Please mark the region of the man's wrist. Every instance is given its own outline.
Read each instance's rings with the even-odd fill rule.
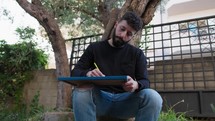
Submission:
[[[139,91],[140,87],[140,84],[137,80],[137,90],[136,88],[135,92]]]

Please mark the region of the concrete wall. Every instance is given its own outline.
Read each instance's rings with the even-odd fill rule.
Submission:
[[[27,104],[31,104],[30,103],[33,98],[37,93],[38,90],[40,92],[39,103],[43,105],[47,108],[54,108],[56,107],[57,95],[57,82],[56,73],[55,69],[50,69],[48,70],[43,70],[35,71],[34,74],[34,78],[25,84],[24,91],[24,97]]]
[[[214,57],[210,58],[203,58],[204,62],[202,66],[201,59],[202,58],[187,59],[179,60],[165,60],[165,65],[163,65],[163,61],[157,61],[153,70],[149,70],[149,78],[151,82],[151,88],[155,88],[157,90],[182,90],[214,89],[215,87],[215,82],[214,84],[215,79],[214,66],[214,61],[213,63]],[[39,100],[40,104],[41,104],[48,108],[55,108],[56,104],[57,96],[57,78],[55,73],[55,69],[51,69],[49,70],[45,70],[35,71],[34,74],[34,78],[25,85],[24,92],[24,96],[28,105],[30,103],[34,96],[37,92],[38,91],[40,92],[40,96]],[[193,69],[193,73],[185,73],[187,72],[192,71]],[[204,69],[206,71],[203,73]],[[162,71],[165,70],[165,72]],[[181,74],[184,73],[186,74]]]
[[[204,90],[215,89],[215,80],[214,57],[203,57],[205,58],[201,58],[181,59],[183,60],[177,59],[161,61],[156,61],[155,64],[154,69],[149,70],[149,77],[151,84],[151,88],[155,88],[155,89],[160,91],[167,90]]]

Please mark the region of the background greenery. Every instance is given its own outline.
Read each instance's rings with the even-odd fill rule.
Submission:
[[[16,31],[20,38],[19,42],[15,44],[7,44],[5,40],[0,40],[0,109],[0,119],[2,119],[1,116],[5,117],[3,112],[6,112],[8,115],[7,111],[9,111],[13,112],[13,111],[18,109],[20,111],[18,112],[23,112],[25,108],[25,103],[23,99],[23,88],[26,81],[33,77],[32,72],[33,70],[44,69],[47,64],[48,56],[43,50],[37,48],[37,43],[33,41],[35,40],[33,38],[35,35],[35,30],[28,27],[24,28],[18,28]],[[15,113],[11,118],[12,118],[16,117]]]

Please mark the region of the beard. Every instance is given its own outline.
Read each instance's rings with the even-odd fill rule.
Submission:
[[[116,36],[115,32],[116,30],[115,28],[112,35],[112,43],[115,47],[119,48],[124,46],[124,45],[128,43],[129,42],[122,41],[124,40],[120,37]]]

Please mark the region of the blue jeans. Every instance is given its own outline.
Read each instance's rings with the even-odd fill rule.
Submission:
[[[73,109],[74,113],[75,121],[96,121],[96,117],[99,116],[108,116],[117,118],[122,119],[127,119],[133,117],[135,117],[135,121],[157,121],[162,107],[162,99],[161,97],[155,90],[151,89],[144,89],[138,92],[132,92],[134,93],[128,92],[115,94],[113,93],[102,91],[95,87],[89,89],[77,88],[74,89],[72,98],[73,100]]]

